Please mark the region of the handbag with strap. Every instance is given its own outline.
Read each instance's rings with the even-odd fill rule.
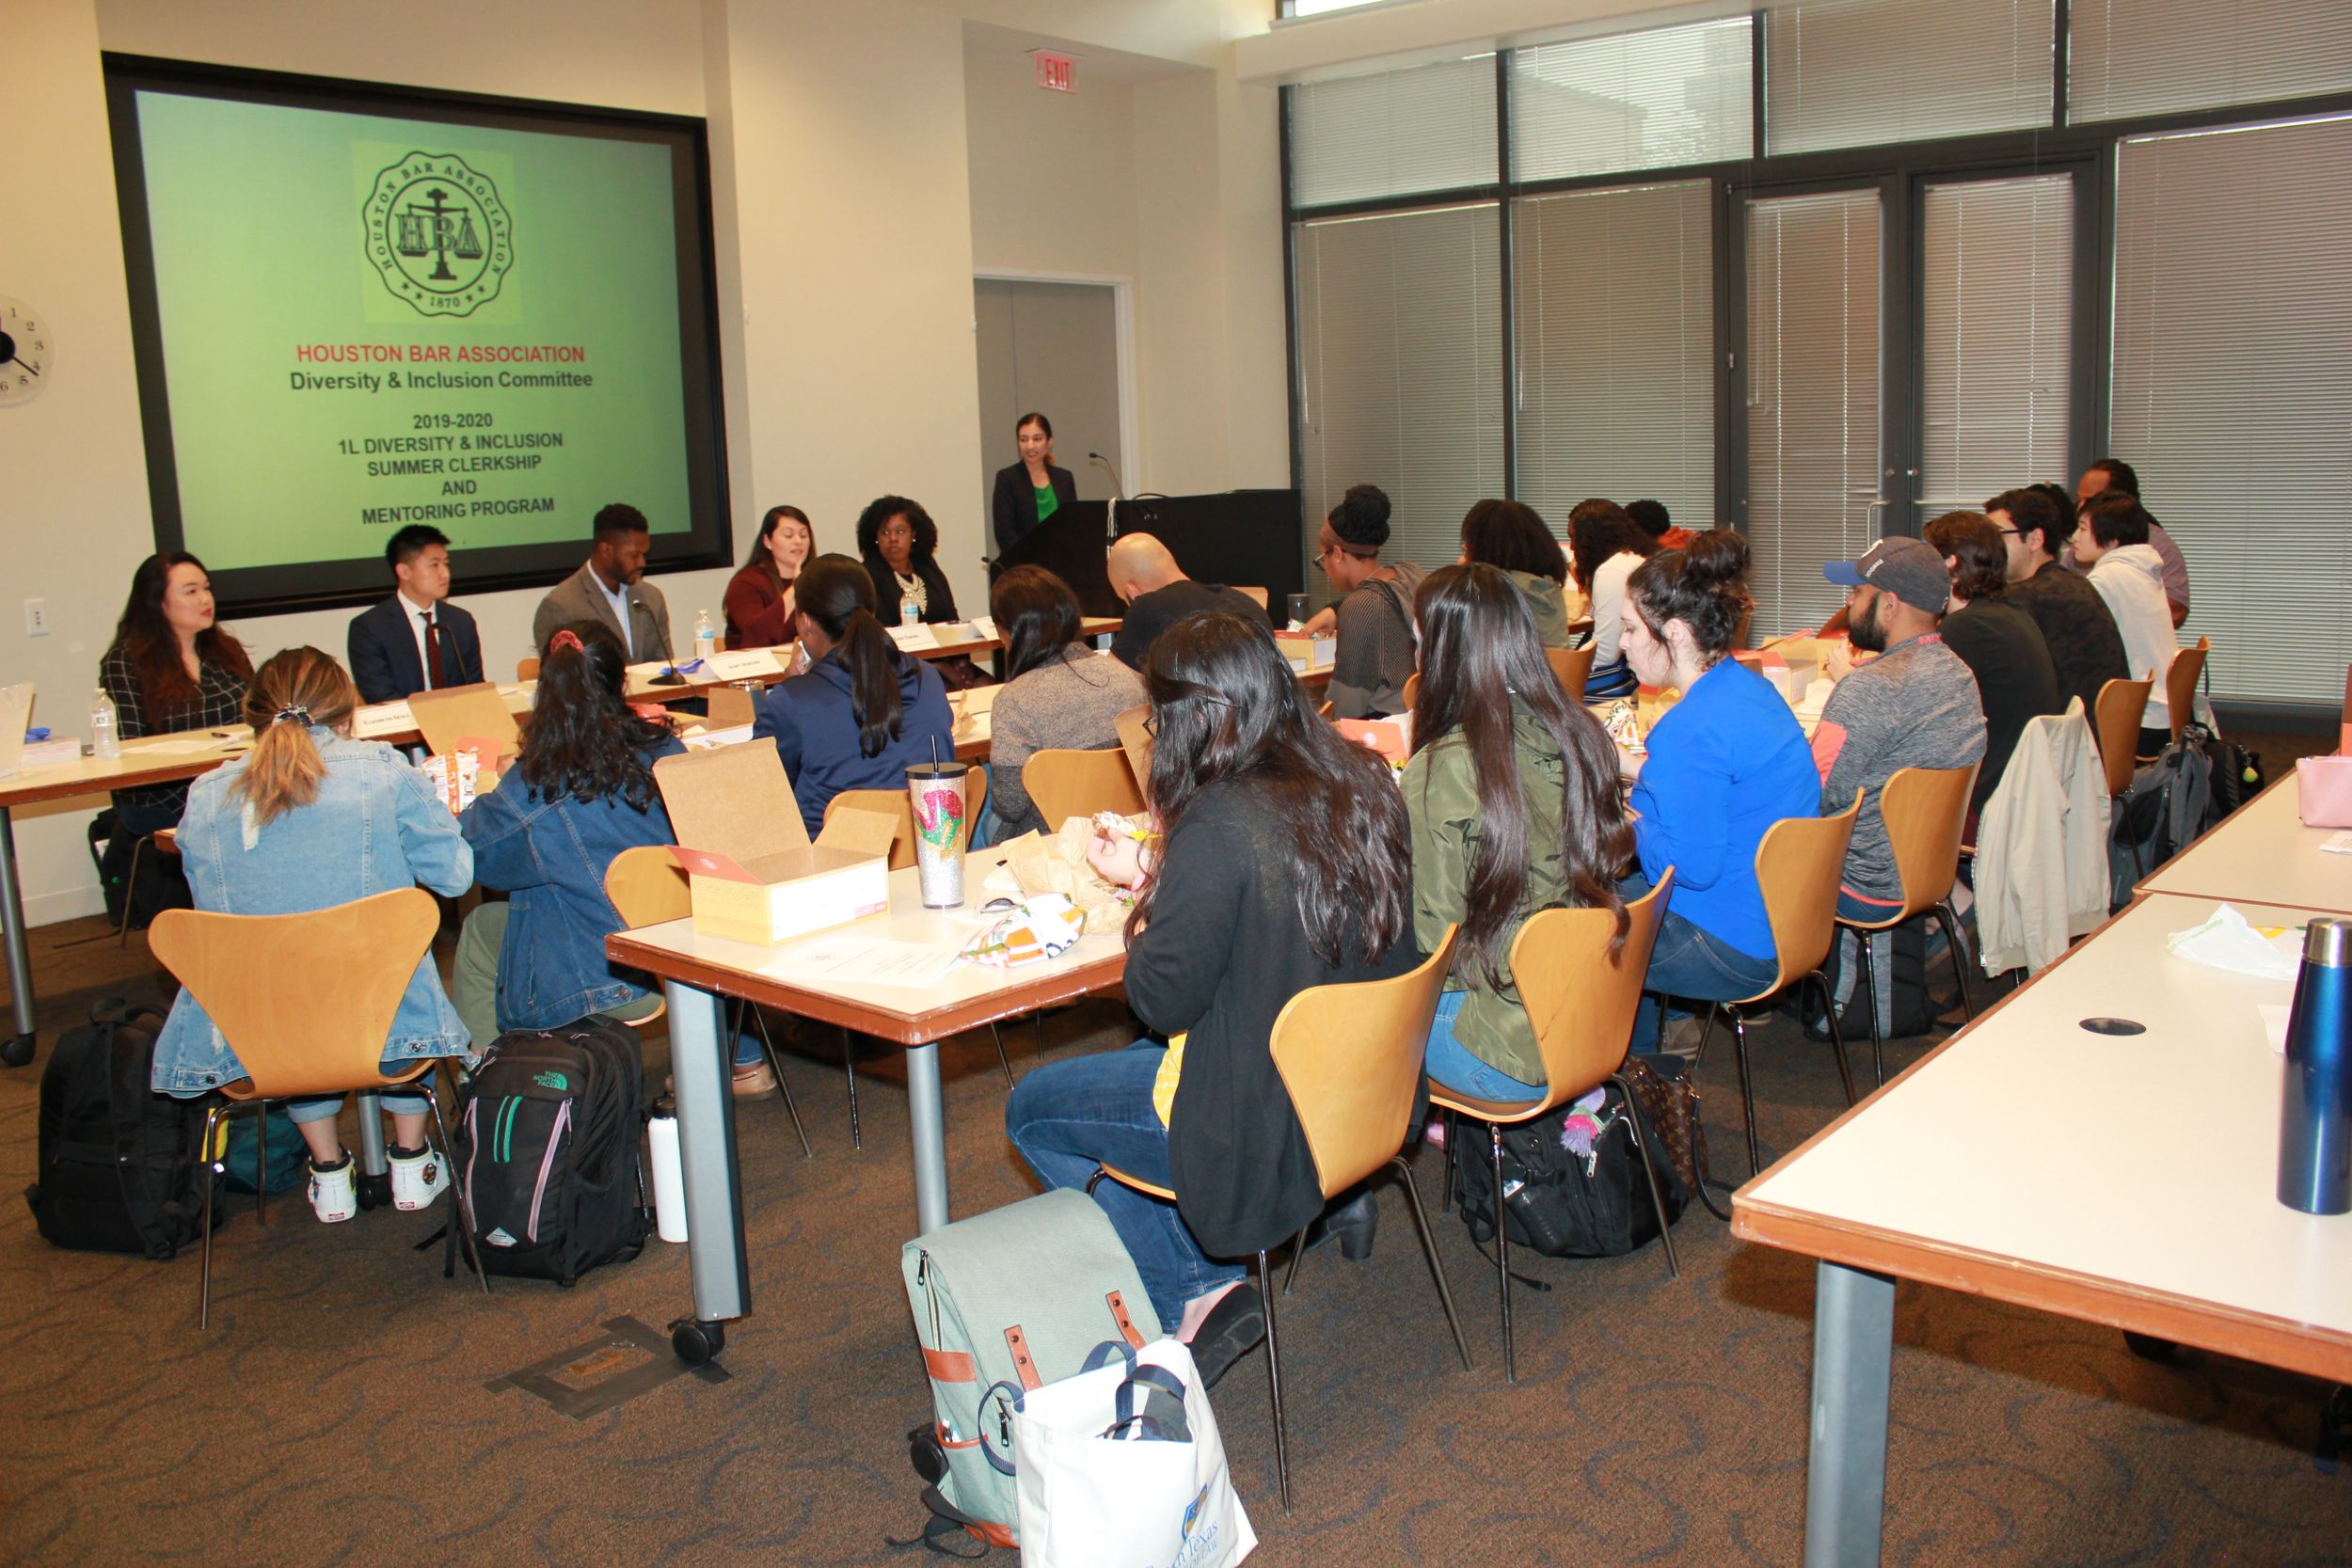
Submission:
[[[1708,1160],[1698,1091],[1686,1076],[1667,1077],[1658,1072],[1643,1055],[1629,1053],[1618,1072],[1631,1088],[1648,1134],[1686,1193],[1698,1196],[1718,1218],[1728,1218],[1709,1196]]]

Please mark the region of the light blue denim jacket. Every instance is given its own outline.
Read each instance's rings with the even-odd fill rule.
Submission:
[[[229,792],[247,765],[242,757],[195,782],[177,834],[196,909],[251,916],[306,912],[418,884],[453,897],[472,885],[473,857],[453,816],[418,769],[385,744],[338,738],[325,726],[310,729],[328,768],[314,800],[247,833],[245,805]],[[246,1076],[228,1042],[190,994],[180,992],[154,1051],[151,1084],[158,1092],[193,1096]],[[470,1040],[445,992],[431,953],[421,958],[397,1010],[383,1058],[389,1063],[463,1053]],[[340,976],[318,975],[314,989],[321,1009],[334,1006]]]

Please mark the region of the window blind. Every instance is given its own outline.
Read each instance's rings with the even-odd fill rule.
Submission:
[[[1747,210],[1749,322],[1747,405],[1749,534],[1754,562],[1755,637],[1767,638],[1820,623],[1842,603],[1843,591],[1823,579],[1820,567],[1831,559],[1855,559],[1880,533],[1880,403],[1879,393],[1881,212],[1875,189],[1751,201]]]
[[[1679,524],[1702,531],[1714,523],[1711,190],[1706,180],[1588,191],[1522,200],[1514,213],[1518,404],[1516,492],[1564,535],[1569,509],[1586,497],[1659,499]]]
[[[1293,205],[1311,207],[1493,183],[1499,178],[1495,61],[1489,56],[1303,84],[1288,88]]]
[[[1299,225],[1295,243],[1300,387],[1298,442],[1311,557],[1317,525],[1351,483],[1372,482],[1387,491],[1393,506],[1389,555],[1437,566],[1457,559],[1461,518],[1473,500],[1502,492],[1499,210],[1494,203]],[[1311,559],[1308,581],[1319,597],[1327,594]]]
[[[2336,0],[2072,0],[2069,7],[2068,100],[2070,119],[2077,122],[2239,104],[2352,89],[2352,8]]]
[[[2190,568],[2192,609],[2183,638],[2212,637],[2211,677],[2217,696],[2336,705],[2352,653],[2352,532],[2344,515],[2352,486],[2352,117],[2124,139],[2119,149],[2110,451],[2136,466],[2149,507],[2180,546]]]
[[[2051,0],[1802,0],[1773,7],[1767,12],[1767,143],[1772,154],[1784,154],[2049,125],[2052,112],[2055,16]]]
[[[1753,21],[1744,17],[1519,49],[1511,55],[1510,111],[1515,178],[1529,181],[1674,166],[1750,157],[1753,138]]]
[[[2038,480],[2072,481],[2066,470],[2071,321],[2074,193],[2070,176],[2057,175],[1928,185],[1922,202],[1922,457],[1917,520],[1922,524],[1951,510],[1978,510],[1994,493]]]

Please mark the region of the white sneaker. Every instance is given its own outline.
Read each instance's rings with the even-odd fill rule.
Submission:
[[[309,1198],[318,1219],[323,1223],[340,1223],[351,1220],[358,1212],[356,1175],[352,1157],[347,1150],[339,1164],[325,1169],[312,1163],[310,1168]]]
[[[429,1146],[413,1154],[393,1153],[389,1161],[394,1205],[400,1211],[417,1211],[429,1207],[451,1183],[446,1164],[439,1152]]]

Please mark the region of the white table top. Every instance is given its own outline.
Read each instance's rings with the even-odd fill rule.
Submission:
[[[888,913],[773,947],[697,935],[690,918],[631,930],[622,938],[652,953],[631,956],[661,974],[660,955],[675,955],[686,967],[767,981],[781,990],[820,993],[829,1001],[910,1026],[894,1031],[860,1021],[851,1024],[892,1038],[921,1033],[925,1021],[966,1018],[976,1006],[984,1016],[951,1025],[956,1030],[984,1021],[1000,1002],[1002,1018],[1117,981],[1076,981],[1077,974],[1108,962],[1123,968],[1123,936],[1120,929],[1090,930],[1068,952],[1050,961],[1006,969],[960,961],[937,983],[919,989],[840,980],[818,984],[789,972],[792,957],[811,944],[843,936],[909,942],[968,942],[1001,913],[980,914],[979,907],[994,895],[982,883],[1005,862],[1004,850],[990,847],[967,857],[964,905],[952,911],[924,910],[914,867],[891,872]]]
[[[2136,1306],[2212,1320],[2218,1348],[2236,1349],[2243,1330],[2261,1334],[2237,1352],[2293,1366],[2280,1345],[2333,1369],[2352,1366],[2352,1216],[2304,1216],[2275,1199],[2281,1057],[2269,1044],[2255,1005],[2288,1003],[2293,986],[2206,969],[2167,954],[2165,937],[2205,919],[2213,900],[2144,898],[2004,1005],[1739,1194],[1740,1205],[1767,1212],[1740,1233],[1816,1250],[1769,1234],[1774,1213],[1854,1237],[1853,1261],[2097,1320],[2144,1327],[2163,1319],[2133,1315]],[[2081,1020],[2110,1015],[2146,1023],[2144,1035],[2110,1037],[2080,1029]],[[1893,1243],[1885,1261],[1865,1258],[1880,1239]]]
[[[2301,823],[2298,777],[2293,770],[2139,883],[2140,892],[2282,905],[2328,913],[2352,914],[2352,856],[2327,853],[2319,847],[2336,830],[2306,828]]]

